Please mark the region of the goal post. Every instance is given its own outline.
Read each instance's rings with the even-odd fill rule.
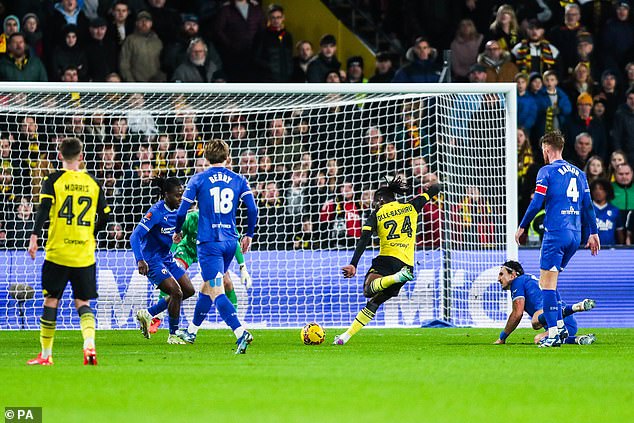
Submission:
[[[314,320],[327,327],[347,326],[364,302],[361,279],[378,253],[376,241],[370,245],[359,265],[359,277],[343,280],[339,268],[349,262],[363,222],[372,210],[372,194],[388,177],[401,176],[409,182],[412,191],[399,200],[406,201],[421,193],[425,183],[442,182],[443,193],[425,208],[413,233],[399,228],[395,236],[415,236],[417,241],[415,280],[382,307],[372,325],[379,327],[420,326],[424,320],[443,319],[459,326],[498,326],[507,316],[509,301],[496,282],[498,266],[507,258],[518,258],[514,235],[517,225],[516,84],[208,84],[0,83],[0,159],[2,164],[0,224],[0,329],[37,329],[43,301],[40,280],[43,250],[33,263],[25,250],[37,207],[41,180],[60,165],[56,152],[58,142],[69,135],[82,139],[86,169],[98,178],[114,211],[107,229],[97,237],[98,299],[94,304],[99,328],[135,328],[134,311],[155,301],[159,292],[138,274],[129,245],[130,232],[157,197],[148,181],[154,175],[177,176],[184,182],[206,166],[202,151],[205,142],[213,138],[224,138],[231,148],[232,168],[248,178],[261,213],[253,249],[245,258],[254,282],[250,290],[241,285],[235,264],[229,269],[238,299],[238,315],[251,327],[297,327]],[[69,286],[60,304],[58,328],[78,328]],[[182,322],[190,321],[197,296],[184,302]],[[203,325],[220,328],[223,322],[212,312]],[[197,289],[202,281],[196,264],[188,270]]]

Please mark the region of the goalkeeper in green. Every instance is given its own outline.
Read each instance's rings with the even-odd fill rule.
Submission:
[[[181,242],[172,246],[172,251],[177,263],[186,270],[194,263],[198,261],[196,244],[199,213],[198,209],[188,213],[182,228],[183,237]],[[252,284],[252,279],[248,272],[242,251],[239,243],[237,243],[235,258],[239,265],[241,282],[249,289]],[[237,297],[228,271],[223,275],[223,282],[226,295],[237,310],[238,306]],[[195,313],[194,318],[186,331],[189,335],[193,334],[194,336],[188,336],[188,342],[193,342],[196,334],[201,322],[197,321],[196,317],[199,313]],[[148,331],[155,334],[162,322],[162,313],[153,318]],[[210,295],[206,291],[209,285],[204,283],[201,285],[199,295]],[[168,295],[161,291],[159,297],[160,299]]]

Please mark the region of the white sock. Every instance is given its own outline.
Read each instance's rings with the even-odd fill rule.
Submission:
[[[188,332],[193,334],[197,334],[198,330],[199,330],[199,326],[197,326],[192,323],[190,323],[187,330]]]
[[[564,321],[562,320],[558,320],[557,323],[557,327],[559,330],[564,328]]]
[[[338,337],[343,340],[344,344],[345,343],[351,338],[351,336],[347,331],[343,333]]]
[[[43,348],[41,353],[41,357],[44,359],[45,359],[52,355],[52,349],[45,349]]]
[[[237,339],[239,339],[244,334],[245,330],[246,329],[242,326],[240,326],[233,331]]]
[[[558,328],[556,327],[549,327],[548,330],[548,337],[550,338],[554,338],[557,334],[558,336]]]
[[[83,347],[84,349],[89,348],[94,348],[95,345],[94,340],[93,338],[86,338],[84,341]]]
[[[572,309],[576,312],[584,311],[583,302],[580,302],[573,304]]]

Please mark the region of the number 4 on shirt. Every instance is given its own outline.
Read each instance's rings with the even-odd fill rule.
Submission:
[[[577,202],[579,197],[579,192],[577,186],[577,180],[576,178],[572,178],[569,184],[567,189],[566,194],[573,202]]]

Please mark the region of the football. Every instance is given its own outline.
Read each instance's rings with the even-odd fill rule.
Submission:
[[[318,345],[324,342],[325,338],[325,330],[318,324],[313,322],[307,324],[302,328],[301,332],[301,336],[302,342],[306,345]]]

